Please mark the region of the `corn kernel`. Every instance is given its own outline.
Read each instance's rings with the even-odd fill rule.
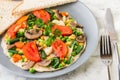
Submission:
[[[43,44],[43,47],[46,48],[47,47],[46,44]]]
[[[65,63],[64,62],[60,63],[64,66],[65,66]]]
[[[71,43],[71,41],[67,42],[66,41],[66,45],[68,45],[68,47]]]
[[[26,58],[23,54],[22,57],[22,58]]]
[[[73,34],[68,37],[71,39],[75,39],[77,37]]]
[[[29,60],[27,59],[26,57],[24,60],[25,62]]]
[[[43,46],[43,43],[41,42],[39,42],[39,46]]]
[[[81,44],[81,46],[85,44],[81,43],[79,43],[80,46]]]
[[[41,36],[41,39],[44,40],[44,36]]]

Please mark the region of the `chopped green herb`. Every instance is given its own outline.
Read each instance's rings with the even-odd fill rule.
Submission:
[[[49,46],[51,46],[52,42],[55,40],[55,36],[50,36],[46,41],[46,45]]]
[[[60,36],[61,35],[61,31],[57,29],[54,30],[54,35],[56,36]]]
[[[29,27],[33,27],[35,25],[36,17],[37,16],[35,16],[31,13],[30,12],[28,19],[27,24]]]
[[[44,23],[43,20],[38,18],[39,19],[36,19],[35,23],[39,28],[44,27]]]

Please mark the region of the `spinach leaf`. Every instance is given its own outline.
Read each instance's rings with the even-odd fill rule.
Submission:
[[[54,68],[58,68],[58,66],[60,62],[59,58],[52,58],[51,60],[51,64],[50,65]]]

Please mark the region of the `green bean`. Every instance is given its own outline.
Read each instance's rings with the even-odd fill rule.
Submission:
[[[12,44],[20,40],[19,38],[14,38],[16,39],[8,40],[7,42],[8,44]]]
[[[76,50],[76,53],[79,54],[79,53],[83,48],[83,46],[78,46]]]
[[[71,56],[66,63],[67,64],[71,64],[73,60],[73,57]]]
[[[74,45],[75,45],[77,41],[74,39],[70,45],[70,47],[74,47]]]
[[[76,52],[74,50],[71,54],[72,56],[76,56]]]
[[[19,53],[15,50],[8,50],[9,53]]]

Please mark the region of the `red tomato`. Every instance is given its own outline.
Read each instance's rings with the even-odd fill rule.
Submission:
[[[10,38],[15,38],[16,36],[16,34],[20,28],[26,28],[27,27],[25,22],[28,18],[28,16],[24,16],[22,17],[14,24],[8,29],[7,33]]]
[[[68,50],[66,45],[63,41],[59,40],[57,40],[52,43],[52,47],[55,52],[57,55],[58,57],[59,55],[60,59],[63,59],[66,55]]]
[[[7,33],[10,38],[15,38],[16,36],[17,31],[21,28],[21,25],[18,25],[14,24],[8,29]]]
[[[31,60],[32,61],[39,62],[40,60],[40,58],[37,47],[35,43],[36,42],[28,42],[28,44],[27,42],[23,48],[23,53],[27,59]]]
[[[61,31],[63,36],[70,35],[72,34],[72,29],[71,28],[67,26],[55,25],[52,27],[52,31],[55,32],[53,31],[57,29]]]
[[[38,18],[42,19],[44,22],[45,24],[49,19],[50,21],[50,15],[47,11],[40,9],[42,10],[39,10],[33,11],[33,14]]]

